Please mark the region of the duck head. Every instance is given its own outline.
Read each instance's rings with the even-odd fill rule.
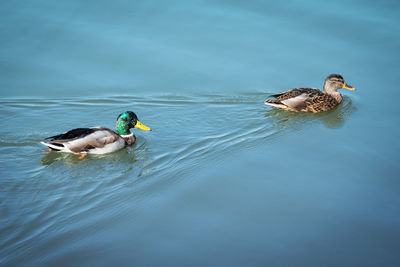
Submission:
[[[152,130],[148,127],[144,125],[139,121],[137,116],[134,112],[130,111],[125,111],[118,116],[116,124],[116,127],[118,134],[123,135],[127,135],[131,134],[130,129],[133,128],[137,128],[148,131]]]
[[[334,93],[337,91],[336,90],[344,88],[345,89],[352,90],[356,90],[355,88],[346,83],[341,75],[337,74],[331,74],[325,79],[324,86],[324,91],[329,94],[330,93]]]

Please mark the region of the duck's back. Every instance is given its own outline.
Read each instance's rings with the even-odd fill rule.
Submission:
[[[101,130],[102,130],[105,128],[101,129],[100,127],[97,127],[93,128],[79,128],[73,129],[69,131],[62,134],[57,135],[46,138],[45,140],[51,140],[49,141],[60,140],[70,140],[80,138],[82,138],[95,132]]]

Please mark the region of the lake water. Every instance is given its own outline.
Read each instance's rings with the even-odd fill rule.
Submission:
[[[400,266],[400,252],[399,100],[400,46],[400,1],[392,1],[240,1],[16,1],[7,0],[0,2],[0,91],[0,265],[7,266]],[[42,139],[77,127],[104,126],[113,128],[118,114],[126,110],[134,110],[142,123],[152,128],[151,132],[136,130],[137,142],[134,146],[108,155],[92,156],[79,160],[75,155],[43,152]],[[318,114],[300,114],[272,109],[262,103],[269,95],[296,87],[322,87],[324,78],[331,73],[340,73],[357,91],[345,91],[343,104],[331,111]]]

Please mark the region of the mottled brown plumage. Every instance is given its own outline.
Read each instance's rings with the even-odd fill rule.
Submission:
[[[331,74],[325,79],[324,86],[324,92],[315,88],[296,88],[279,94],[271,95],[275,99],[266,100],[265,104],[273,106],[281,109],[298,112],[311,112],[315,113],[330,110],[342,102],[342,95],[336,90],[343,88],[351,90],[356,90],[345,83],[342,76],[337,74]]]

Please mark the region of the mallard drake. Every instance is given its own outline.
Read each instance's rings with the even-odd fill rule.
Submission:
[[[355,90],[355,88],[347,84],[346,83],[341,75],[337,74],[330,74],[325,80],[323,88],[323,91],[315,88],[297,88],[278,94],[270,95],[276,99],[265,100],[265,104],[273,106],[281,109],[298,112],[300,111],[317,113],[318,112],[330,110],[342,102],[342,96],[337,90],[342,88],[350,90]]]
[[[135,142],[136,138],[133,132],[129,132],[131,128],[138,128],[143,130],[150,131],[151,129],[140,122],[134,112],[130,111],[127,111],[120,114],[117,119],[116,126],[117,132],[104,127],[80,128],[73,129],[65,133],[49,137],[45,139],[41,143],[49,148],[49,151],[53,151],[68,152],[80,155],[80,159],[84,158],[87,153],[99,154],[103,154],[117,151],[127,146],[131,146]]]

